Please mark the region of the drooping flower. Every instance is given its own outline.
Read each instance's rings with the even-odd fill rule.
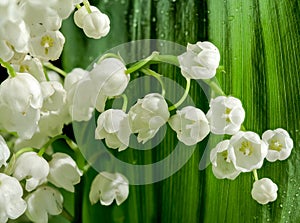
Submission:
[[[6,166],[7,165],[7,161],[10,156],[10,151],[3,137],[0,134],[0,167],[1,169],[2,165]]]
[[[56,153],[52,155],[52,160],[49,162],[50,170],[48,177],[48,180],[53,184],[58,187],[63,188],[68,191],[73,192],[74,192],[74,185],[78,184],[80,181],[80,177],[82,176],[82,172],[78,169],[76,162],[68,155],[63,153]]]
[[[99,115],[97,122],[97,127],[95,131],[95,138],[98,139],[105,139],[105,141],[108,147],[116,149],[118,148],[118,152],[119,151],[125,150],[128,146],[131,132],[129,124],[128,116],[124,111],[115,109],[109,109]]]
[[[212,170],[215,177],[219,179],[223,179],[225,178],[233,180],[239,175],[241,171],[237,170],[234,165],[235,161],[236,163],[236,158],[229,140],[224,140],[217,144],[215,148],[212,149],[210,154],[210,158],[212,165]]]
[[[48,221],[48,214],[53,215],[58,215],[62,212],[63,208],[63,197],[59,191],[51,187],[47,186],[43,186],[38,188],[38,189],[31,193],[26,197],[27,205],[26,215],[31,221],[41,223],[47,223]]]
[[[47,161],[36,153],[34,152],[27,152],[22,154],[17,158],[13,175],[16,178],[20,181],[24,179],[26,179],[26,183],[25,188],[29,192],[33,190],[38,186],[47,181],[47,177],[49,173],[49,165]]]
[[[39,117],[40,119],[40,110],[42,106],[43,101],[40,84],[33,76],[27,73],[17,73],[16,77],[10,77],[1,83],[0,88],[0,112],[1,110],[0,122],[5,129],[12,132],[17,132],[19,137],[24,139],[28,139],[32,137],[37,128]]]
[[[279,128],[278,129],[265,131],[262,136],[262,140],[268,145],[268,153],[266,157],[267,161],[273,162],[277,160],[283,160],[287,159],[290,155],[293,148],[293,141],[286,130]]]
[[[255,169],[260,169],[263,164],[264,158],[266,157],[267,153],[267,146],[260,138],[256,133],[248,131],[249,132],[244,132],[240,131],[231,137],[230,142],[233,148],[234,154],[236,158],[233,162],[237,170],[239,170],[243,172],[249,172]]]
[[[0,192],[1,190],[0,197],[0,222],[7,222],[9,218],[10,219],[15,219],[21,216],[25,211],[27,206],[25,201],[22,198],[23,194],[23,190],[18,180],[12,177],[6,175],[2,173],[0,173]]]
[[[111,204],[115,199],[118,206],[119,205],[123,203],[127,198],[129,193],[129,186],[128,181],[125,176],[119,173],[100,172],[95,178],[92,183],[90,191],[89,198],[92,204],[93,204],[97,203],[100,199],[100,203],[107,206]]]
[[[159,128],[165,124],[168,121],[170,114],[168,110],[168,106],[163,96],[157,93],[152,93],[147,95],[142,99],[138,99],[137,103],[130,108],[129,113],[129,121],[131,129],[133,133],[138,133],[137,141],[144,143],[150,139],[154,137],[154,135],[158,132]]]
[[[173,130],[176,131],[178,139],[186,145],[190,146],[195,144],[201,141],[209,134],[210,130],[208,123],[208,121],[204,113],[199,109],[191,106],[187,106],[180,110],[177,110],[176,114],[171,117],[168,122]]]
[[[261,204],[266,204],[270,202],[275,201],[277,198],[277,194],[278,188],[276,184],[271,180],[268,178],[263,178],[259,180],[258,180],[253,183],[253,187],[251,192],[252,198]]]
[[[178,56],[178,58],[180,65],[181,71],[184,77],[192,79],[208,79],[213,77],[216,73],[216,69],[218,68],[220,59],[220,55],[219,51],[217,47],[211,43],[206,41],[204,42],[198,42],[195,44],[188,44],[187,48],[187,52],[183,53],[182,55]]]
[[[87,37],[98,39],[105,36],[109,33],[110,27],[110,21],[107,15],[101,12],[97,7],[91,6],[90,7],[90,12],[87,11],[86,7],[82,7],[75,12],[74,15],[74,19],[75,23],[78,27],[82,28]]]
[[[210,100],[210,108],[207,114],[207,117],[210,124],[211,132],[215,134],[229,134],[231,135],[237,133],[240,129],[243,122],[245,118],[245,112],[239,99],[232,97],[219,96],[214,99]]]
[[[126,88],[130,79],[130,75],[125,73],[126,69],[125,64],[124,66],[123,62],[118,59],[114,58],[107,58],[103,60],[98,64],[95,64],[93,69],[90,72],[90,77],[93,82],[95,86],[97,91],[96,94],[102,94],[108,96],[117,96],[122,94]]]

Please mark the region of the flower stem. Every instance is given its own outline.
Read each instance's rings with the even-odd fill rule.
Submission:
[[[152,76],[158,80],[161,86],[162,90],[161,94],[164,98],[166,92],[165,89],[164,83],[161,78],[162,75],[161,75],[158,73],[148,68],[142,68],[141,71],[142,72],[146,74],[147,75]]]
[[[126,95],[127,94],[122,94],[123,102],[122,111],[126,112],[128,103],[128,99]]]
[[[26,152],[31,152],[35,151],[35,149],[28,147],[22,149],[18,151],[17,151],[15,155],[17,159],[21,154],[22,154]]]
[[[215,80],[216,79],[207,79],[203,80],[211,89],[215,94],[215,95],[220,96],[220,95],[222,96],[226,96],[226,95],[222,89],[220,87]]]
[[[16,73],[14,69],[10,64],[10,63],[3,61],[0,57],[0,63],[3,67],[7,69],[8,74],[12,77],[15,77],[16,75]]]
[[[84,0],[83,3],[86,9],[89,14],[92,13],[91,9],[90,8],[90,4],[88,0]]]
[[[191,80],[188,78],[186,78],[187,83],[186,84],[186,88],[184,93],[181,99],[175,104],[169,107],[168,110],[171,111],[179,107],[185,100],[188,94],[189,93]]]
[[[159,54],[158,52],[154,51],[150,56],[144,59],[139,61],[134,64],[124,72],[127,74],[129,74],[134,72],[140,69],[144,66]]]
[[[66,209],[65,207],[64,207],[61,214],[64,218],[70,222],[73,222],[74,218]]]
[[[61,69],[55,66],[49,62],[42,64],[47,68],[52,70],[56,72],[64,77],[66,77],[67,73]]]
[[[39,156],[43,156],[43,155],[48,147],[55,141],[59,139],[64,139],[68,140],[69,138],[65,135],[58,135],[52,138],[43,146],[42,147],[38,153]]]
[[[254,168],[253,173],[255,181],[256,181],[260,180],[258,178],[257,170],[255,169]]]

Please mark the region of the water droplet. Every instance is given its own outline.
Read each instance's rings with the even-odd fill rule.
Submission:
[[[164,10],[161,10],[160,13],[163,14],[164,14]]]
[[[284,206],[281,204],[278,206],[281,208]]]
[[[126,2],[126,0],[121,0],[121,4],[125,4]]]
[[[288,211],[288,214],[291,214],[291,211]]]
[[[265,220],[268,222],[271,220],[268,218]]]
[[[176,0],[172,0],[172,2],[176,2]]]
[[[209,14],[210,12],[208,9],[207,13]]]
[[[228,16],[228,21],[233,21],[235,17],[231,15],[232,16]]]
[[[156,22],[156,17],[153,17],[152,20],[152,22]]]
[[[140,12],[138,8],[137,10],[136,8],[135,13],[139,13]]]
[[[163,33],[159,35],[161,36],[159,37],[164,38],[165,36],[165,34]]]
[[[187,36],[189,34],[188,31],[185,31],[185,35]]]
[[[297,193],[294,195],[297,197],[300,195]]]

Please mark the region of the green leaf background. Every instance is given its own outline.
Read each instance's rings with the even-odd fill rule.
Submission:
[[[265,130],[281,127],[287,129],[294,141],[294,149],[288,160],[271,163],[266,162],[258,172],[259,177],[270,177],[279,187],[277,201],[263,206],[255,202],[251,197],[253,178],[250,173],[242,174],[234,181],[216,179],[213,175],[210,166],[201,172],[198,166],[206,144],[200,144],[187,164],[174,175],[160,182],[143,186],[130,186],[130,194],[128,200],[120,206],[114,205],[107,207],[98,204],[91,206],[88,197],[91,182],[97,173],[92,169],[84,176],[83,181],[77,188],[82,190],[83,200],[78,199],[76,203],[68,205],[69,210],[75,206],[76,222],[90,223],[95,222],[127,222],[131,223],[146,222],[205,222],[209,223],[230,222],[300,222],[300,213],[298,209],[300,205],[300,155],[299,151],[300,143],[300,71],[299,67],[300,33],[300,2],[296,0],[205,0],[104,0],[100,1],[91,1],[91,5],[96,5],[111,18],[111,30],[108,36],[99,40],[92,40],[85,37],[80,29],[75,26],[71,18],[64,22],[62,31],[67,38],[62,58],[62,66],[67,72],[76,67],[86,68],[100,54],[113,47],[132,40],[145,39],[160,39],[169,40],[184,45],[206,40],[213,42],[220,50],[221,62],[226,72],[216,75],[226,94],[232,95],[241,99],[246,111],[245,127],[249,130],[254,131],[261,135]],[[160,146],[159,151],[155,153],[139,154],[129,150],[120,155],[147,163],[164,157],[172,151],[172,142]],[[206,111],[208,101],[194,82],[190,94],[201,108]],[[177,79],[178,72],[172,68],[158,67],[160,72]],[[174,135],[168,134],[166,140],[174,141]],[[182,79],[178,79],[181,84],[185,84]],[[68,204],[73,196],[68,196]],[[62,222],[59,220],[51,219],[55,222]]]

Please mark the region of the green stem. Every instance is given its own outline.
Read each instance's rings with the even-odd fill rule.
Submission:
[[[158,73],[148,68],[142,68],[141,71],[142,72],[146,74],[147,75],[152,76],[158,80],[161,86],[162,90],[161,94],[164,98],[166,92],[165,89],[164,83],[161,78],[162,75],[161,75]]]
[[[171,111],[179,107],[185,100],[188,94],[189,93],[191,80],[188,78],[186,78],[187,83],[186,84],[186,88],[184,93],[181,99],[175,104],[169,107],[168,110]]]
[[[89,1],[85,0],[83,2],[83,3],[86,9],[89,14],[92,13],[91,8],[90,10],[90,5]]]
[[[35,152],[35,149],[28,147],[22,149],[18,151],[17,151],[15,155],[17,159],[21,154],[22,154],[26,152]]]
[[[61,69],[48,62],[43,64],[46,68],[47,68],[52,70],[56,72],[64,77],[66,77],[67,73]]]
[[[159,54],[158,52],[154,51],[150,56],[142,60],[141,60],[134,64],[124,72],[127,74],[129,74],[134,72],[140,69],[144,66]]]
[[[43,155],[48,147],[55,141],[59,139],[64,139],[68,140],[69,138],[67,136],[63,135],[60,135],[56,136],[52,138],[39,150],[38,154],[39,156],[43,156]]]
[[[16,75],[16,73],[14,69],[10,64],[11,63],[6,62],[0,58],[0,62],[3,67],[7,69],[8,74],[12,77],[15,77]]]
[[[96,62],[99,63],[103,60],[107,58],[113,58],[118,59],[124,63],[126,63],[122,60],[124,59],[119,55],[112,53],[106,53],[108,54],[104,54],[101,58],[100,56],[100,59]]]
[[[214,79],[206,79],[202,81],[205,82],[217,96],[226,96],[226,94],[224,92],[216,82]]]
[[[127,94],[122,94],[123,102],[122,110],[125,112],[126,112],[128,103],[128,99],[126,95]]]
[[[74,221],[74,217],[67,211],[65,207],[64,207],[61,214],[64,218],[70,222],[73,222]]]
[[[76,8],[79,9],[81,8],[81,5],[80,4],[76,4]]]
[[[258,178],[257,170],[255,169],[254,168],[253,173],[255,181],[256,181],[260,180]]]

